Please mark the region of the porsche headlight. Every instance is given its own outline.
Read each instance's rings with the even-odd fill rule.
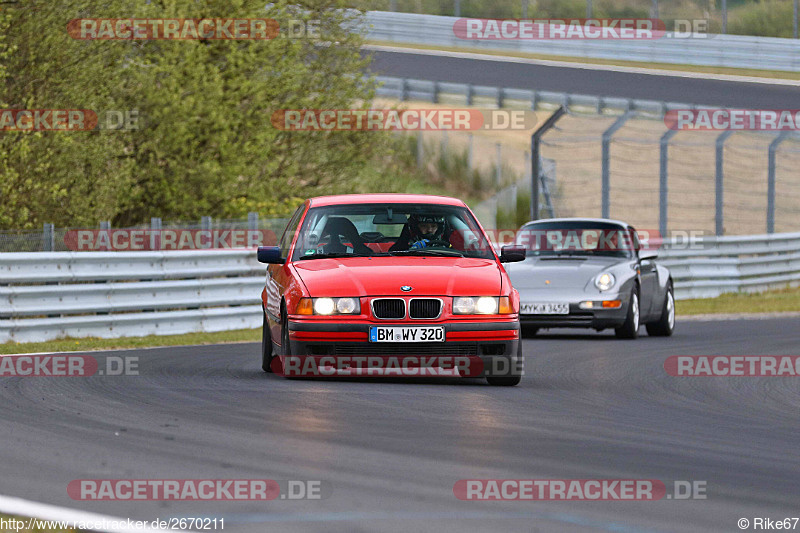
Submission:
[[[595,286],[601,291],[605,291],[611,289],[614,285],[616,281],[614,276],[610,273],[606,272],[599,275],[595,280]]]
[[[324,316],[336,314],[360,314],[360,301],[356,298],[349,297],[337,298],[331,298],[323,297],[321,298],[313,298],[313,311],[315,315],[322,315]]]
[[[453,300],[453,314],[497,314],[501,312],[504,314],[511,314],[512,312],[508,297],[485,297],[455,297]]]

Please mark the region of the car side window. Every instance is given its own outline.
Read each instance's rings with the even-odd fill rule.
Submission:
[[[632,238],[632,242],[635,253],[637,254],[641,247],[641,244],[639,239],[638,232],[632,226],[628,226],[628,231]]]
[[[301,205],[295,212],[288,223],[279,243],[282,258],[288,258],[292,241],[295,234],[305,208],[305,205]]]

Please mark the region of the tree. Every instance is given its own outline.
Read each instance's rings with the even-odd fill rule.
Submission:
[[[197,218],[202,215],[237,217],[255,209],[267,214],[285,213],[299,197],[348,188],[343,183],[357,175],[386,143],[385,136],[355,132],[284,132],[271,127],[271,113],[281,109],[337,109],[368,105],[373,93],[372,83],[361,75],[367,61],[359,53],[362,36],[352,29],[359,24],[361,13],[344,9],[340,0],[310,0],[301,7],[283,0],[265,7],[262,0],[154,0],[149,3],[118,0],[35,0],[9,10],[0,40],[0,100],[5,108],[44,109],[93,109],[102,112],[137,110],[140,129],[129,131],[49,132],[0,132],[0,227],[37,227],[45,221],[74,226],[110,219],[117,225],[139,223],[154,215],[166,218]],[[67,21],[79,18],[273,18],[287,28],[289,20],[304,21],[319,20],[319,39],[278,37],[271,40],[75,40],[66,33]]]

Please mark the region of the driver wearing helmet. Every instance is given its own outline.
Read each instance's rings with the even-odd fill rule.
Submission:
[[[450,247],[449,238],[449,231],[447,231],[447,224],[444,216],[440,216],[427,214],[411,214],[398,239],[388,251],[399,251],[413,249],[425,248],[430,246],[445,247]]]

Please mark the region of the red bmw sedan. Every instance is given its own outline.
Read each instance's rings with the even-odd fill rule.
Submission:
[[[258,248],[258,261],[268,264],[263,302],[262,369],[288,376],[376,374],[381,375],[420,375],[435,368],[463,377],[485,377],[491,385],[512,386],[520,382],[522,370],[518,295],[501,263],[524,260],[525,248],[505,246],[498,257],[471,210],[459,199],[435,196],[398,194],[369,194],[320,197],[307,200],[292,216],[277,246]]]

